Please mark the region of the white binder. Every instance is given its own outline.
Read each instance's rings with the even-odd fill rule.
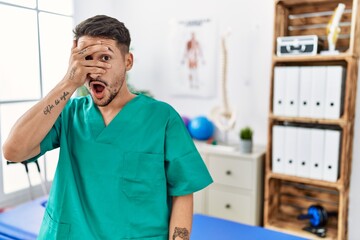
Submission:
[[[311,117],[316,118],[324,118],[325,106],[324,108],[325,98],[326,74],[326,67],[322,66],[315,66],[317,67],[313,67],[312,78],[311,99]]]
[[[334,182],[336,182],[338,178],[339,166],[340,152],[340,145],[341,147],[340,140],[341,132],[337,130],[325,130],[325,136],[324,157],[323,176],[323,180]]]
[[[285,94],[285,105],[284,116],[287,116],[294,117],[298,116],[298,112],[299,104],[298,105],[299,97],[299,84],[300,68],[298,67],[286,67],[286,73]]]
[[[286,127],[285,130],[285,143],[284,145],[285,149],[284,174],[296,176],[297,157],[297,153],[296,148],[297,150],[297,143],[296,145],[297,139],[297,127]]]
[[[324,159],[323,161],[324,155],[324,145],[325,131],[321,129],[311,129],[311,144],[310,165],[310,178],[322,180],[323,178],[323,167]]]
[[[285,131],[285,127],[283,126],[274,125],[272,131],[273,131],[272,138],[272,171],[275,173],[284,173],[284,161]]]
[[[297,160],[296,175],[300,177],[310,178],[310,161],[311,151],[310,153],[311,147],[311,129],[307,128],[298,128],[297,139]]]
[[[278,66],[274,68],[274,85],[273,106],[273,114],[276,115],[281,116],[284,114],[285,108],[285,92],[286,72],[286,67],[282,67]]]
[[[344,72],[344,68],[341,66],[328,66],[327,69],[326,81],[325,106],[325,113],[324,117],[328,119],[336,119],[340,118],[341,114],[342,106],[342,100]]]
[[[299,83],[300,87],[299,96],[299,117],[311,117],[311,108],[310,110],[311,104],[310,106],[311,101],[311,97],[312,79],[312,75],[313,67],[301,67],[300,70],[300,76]]]

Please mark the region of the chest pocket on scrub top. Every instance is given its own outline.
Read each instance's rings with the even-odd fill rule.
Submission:
[[[124,170],[122,180],[122,190],[126,196],[139,198],[144,197],[160,192],[164,191],[164,188],[166,188],[166,183],[164,161],[164,154],[157,154],[134,152],[128,152],[124,154],[123,167]]]

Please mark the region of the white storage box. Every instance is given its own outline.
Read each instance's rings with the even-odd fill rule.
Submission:
[[[317,35],[308,35],[304,36],[294,36],[278,37],[277,40],[277,55],[279,56],[300,55],[316,55],[320,49],[319,48],[319,44],[321,48],[321,45],[319,39]]]

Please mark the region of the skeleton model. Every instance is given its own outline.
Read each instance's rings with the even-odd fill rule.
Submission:
[[[227,87],[227,69],[228,53],[227,49],[226,40],[229,34],[229,32],[222,37],[221,45],[222,49],[222,80],[221,85],[222,99],[222,105],[214,108],[211,113],[212,118],[215,124],[219,129],[225,133],[225,141],[227,141],[227,135],[228,131],[232,129],[235,125],[236,119],[236,114],[235,110],[230,107],[228,102]]]
[[[340,3],[337,8],[336,8],[332,17],[327,27],[327,37],[329,48],[329,52],[336,52],[335,48],[336,42],[338,38],[340,31],[339,22],[340,24],[341,17],[345,9],[345,5],[341,3]]]

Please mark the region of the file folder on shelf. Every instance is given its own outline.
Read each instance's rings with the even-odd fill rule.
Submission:
[[[341,66],[328,66],[327,69],[326,79],[325,102],[325,112],[324,117],[328,119],[336,119],[340,118],[342,113],[343,101],[342,101],[344,89],[344,68]]]
[[[299,88],[300,88],[299,95],[299,117],[311,117],[311,108],[310,110],[311,104],[310,105],[311,100],[311,96],[312,80],[312,75],[313,67],[301,67],[300,69]]]
[[[332,182],[336,182],[338,178],[339,169],[340,149],[341,145],[340,140],[341,132],[337,130],[325,130],[325,134],[324,155],[323,176],[323,180]]]
[[[310,153],[311,147],[311,129],[307,128],[298,128],[297,141],[297,162],[296,175],[300,177],[309,178],[310,176],[310,159],[311,151]]]
[[[286,67],[275,67],[274,70],[274,87],[273,106],[273,114],[276,115],[280,116],[284,114],[285,110],[285,90],[286,72]]]
[[[272,131],[273,131],[272,140],[272,171],[275,173],[284,173],[284,155],[285,147],[284,149],[285,141],[285,127],[283,126],[274,125]]]
[[[285,149],[284,174],[296,176],[297,156],[296,152],[297,146],[296,142],[297,140],[297,136],[298,128],[296,127],[285,127],[285,146],[284,144]]]
[[[315,66],[317,67],[313,67],[312,78],[311,99],[311,117],[316,118],[322,118],[324,117],[325,107],[325,97],[326,75],[326,67],[320,66]]]
[[[286,71],[285,94],[285,105],[284,114],[282,115],[287,116],[294,117],[298,116],[298,112],[299,104],[298,105],[299,97],[299,85],[300,67],[286,67]]]
[[[322,180],[323,178],[323,172],[324,146],[325,130],[321,129],[317,129],[313,128],[315,129],[311,129],[311,148],[310,153],[311,151],[310,158],[310,178]]]

